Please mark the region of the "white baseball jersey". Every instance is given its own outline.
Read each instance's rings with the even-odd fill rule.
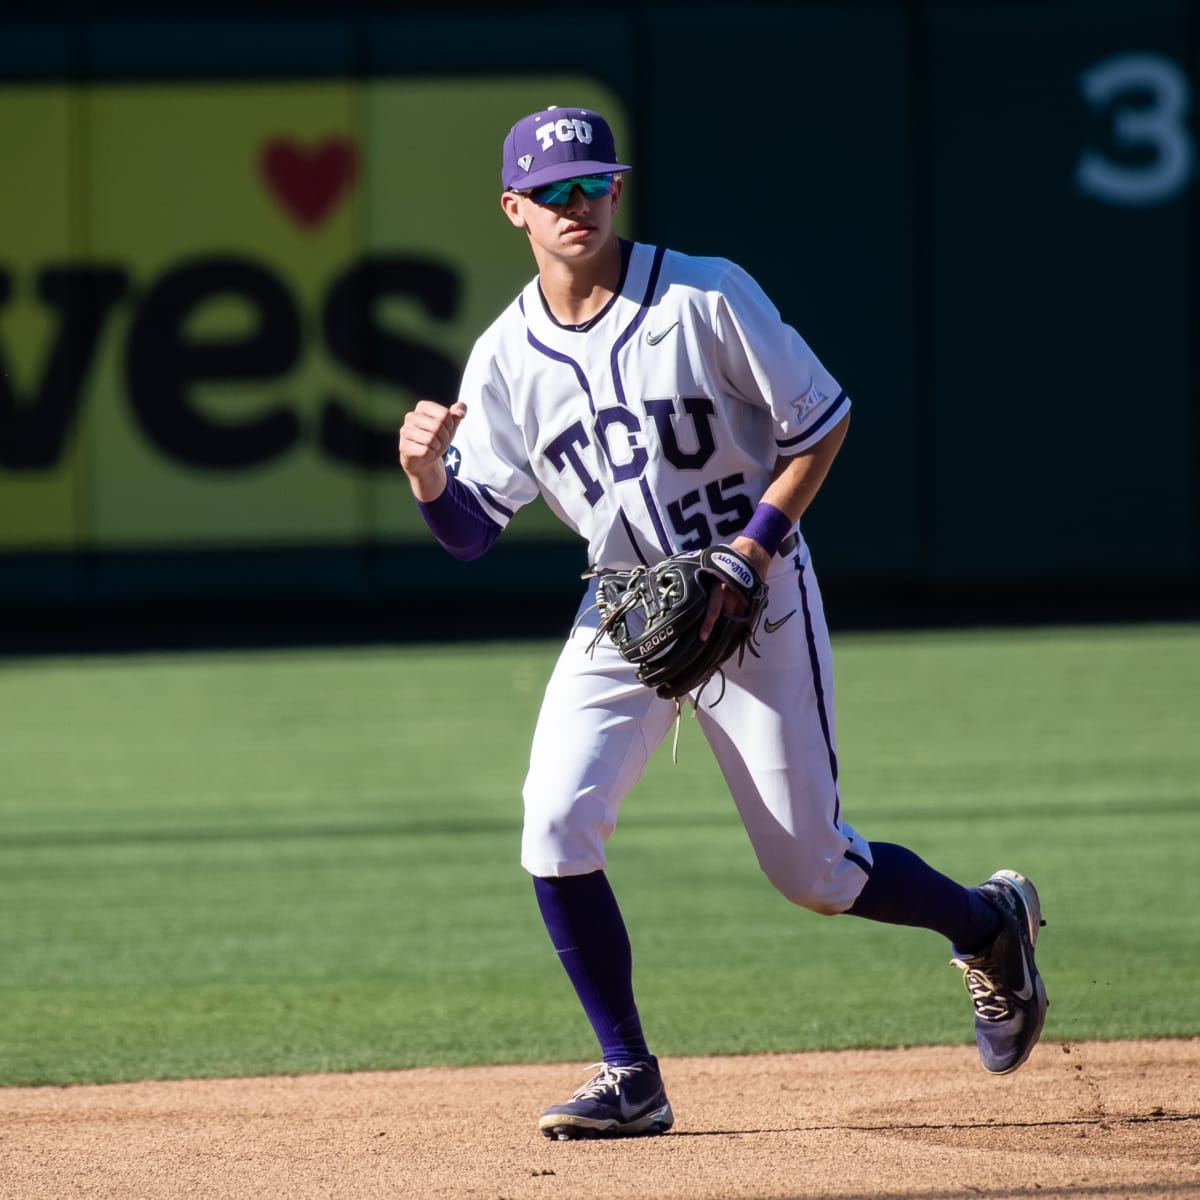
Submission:
[[[584,330],[567,330],[550,320],[535,279],[480,338],[465,370],[460,396],[468,408],[446,462],[500,527],[540,493],[566,524],[586,538],[593,566],[619,570],[734,537],[747,524],[770,480],[777,457],[804,451],[833,428],[850,407],[844,392],[749,276],[727,260],[695,258],[641,244],[632,246],[619,294]],[[849,908],[865,883],[871,861],[869,843],[841,818],[837,781],[830,647],[817,585],[802,540],[766,575],[770,593],[761,633],[762,653],[726,663],[724,692],[716,705],[702,692],[695,714],[726,780],[763,872],[794,903],[832,914]],[[534,737],[524,792],[523,866],[535,876],[578,875],[602,868],[623,799],[676,719],[676,705],[643,686],[607,638],[596,642],[593,580],[547,688]]]
[[[777,456],[794,454],[816,443],[848,410],[850,400],[748,274],[726,259],[692,257],[638,243],[632,247],[619,295],[583,332],[563,328],[548,316],[535,278],[480,338],[466,366],[460,394],[470,413],[458,429],[447,463],[500,527],[540,493],[556,514],[589,542],[589,562],[604,569],[628,568],[734,537],[746,525],[768,484]]]

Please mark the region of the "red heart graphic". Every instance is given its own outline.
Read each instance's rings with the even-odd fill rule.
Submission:
[[[263,142],[259,155],[259,167],[268,190],[288,215],[303,229],[314,229],[326,220],[351,188],[358,175],[358,156],[354,143],[347,138],[331,137],[313,146],[306,146],[284,136]]]

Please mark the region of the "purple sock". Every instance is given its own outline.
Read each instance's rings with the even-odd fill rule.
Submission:
[[[546,928],[600,1044],[602,1061],[614,1066],[647,1061],[650,1057],[632,992],[632,955],[626,928],[606,875],[601,870],[585,875],[534,879],[534,889]]]
[[[950,940],[956,953],[973,953],[988,945],[1000,930],[1000,915],[976,889],[964,887],[931,868],[909,849],[893,844],[871,842],[871,850],[874,863],[867,884],[848,912],[853,915],[884,923],[927,928],[942,934]]]

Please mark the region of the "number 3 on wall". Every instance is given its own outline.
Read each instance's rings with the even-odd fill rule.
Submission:
[[[1186,74],[1170,59],[1156,54],[1130,53],[1107,58],[1084,71],[1079,78],[1081,92],[1092,109],[1110,113],[1113,147],[1131,152],[1137,161],[1117,163],[1095,149],[1086,149],[1079,158],[1075,174],[1076,187],[1083,193],[1105,203],[1122,206],[1146,206],[1168,202],[1190,183],[1195,151],[1187,125],[1192,93]]]

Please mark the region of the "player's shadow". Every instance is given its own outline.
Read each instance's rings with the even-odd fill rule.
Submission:
[[[675,1130],[669,1135],[673,1138],[844,1132],[885,1133],[956,1131],[980,1130],[984,1131],[1034,1129],[1102,1128],[1126,1125],[1153,1125],[1200,1122],[1200,1113],[1153,1113],[1118,1116],[1108,1115],[1063,1120],[914,1123],[891,1122],[876,1125],[858,1124],[813,1125],[803,1124],[780,1128],[753,1128],[697,1130]]]
[[[1008,1200],[1025,1197],[1041,1200],[1094,1200],[1100,1194],[1095,1186],[1087,1184],[1058,1186],[1041,1184],[1035,1184],[1025,1187],[1004,1183],[1002,1195]],[[1162,1183],[1148,1182],[1140,1184],[1121,1183],[1112,1185],[1102,1194],[1122,1197],[1126,1200],[1146,1196],[1194,1200],[1196,1183]],[[919,1191],[909,1189],[902,1192],[837,1193],[837,1200],[964,1200],[964,1191],[957,1188],[953,1190],[934,1189]],[[762,1200],[814,1200],[813,1193],[805,1191],[780,1193],[764,1196]]]

